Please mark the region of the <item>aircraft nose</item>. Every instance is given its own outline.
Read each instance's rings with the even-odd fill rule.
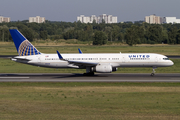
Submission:
[[[174,65],[173,61],[171,61],[170,65],[172,65],[170,66]]]

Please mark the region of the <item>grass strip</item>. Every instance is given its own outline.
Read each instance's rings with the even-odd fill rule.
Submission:
[[[153,119],[162,120],[167,120],[171,119],[176,120],[180,119],[180,84],[178,83],[28,83],[0,83],[0,114],[1,112],[0,119],[4,120],[9,119],[50,119],[60,119],[77,120],[82,119],[93,120],[107,120],[111,119],[114,120],[118,119],[135,120],[142,120],[146,119],[149,120]]]

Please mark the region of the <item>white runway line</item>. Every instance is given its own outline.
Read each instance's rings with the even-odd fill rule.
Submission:
[[[31,77],[0,77],[0,79],[29,79]]]

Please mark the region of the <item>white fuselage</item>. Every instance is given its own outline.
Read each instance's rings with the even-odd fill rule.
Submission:
[[[121,53],[117,54],[105,53],[103,54],[61,54],[65,60],[60,60],[57,54],[44,54],[38,55],[22,56],[18,56],[13,58],[12,60],[14,61],[38,66],[56,68],[80,68],[84,69],[88,66],[81,66],[69,63],[68,61],[78,61],[84,63],[82,62],[94,63],[110,65],[113,67],[155,67],[153,68],[161,67],[165,67],[172,66],[174,63],[165,56],[160,54],[144,53]]]

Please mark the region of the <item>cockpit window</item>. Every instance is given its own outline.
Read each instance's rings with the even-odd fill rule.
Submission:
[[[169,58],[163,58],[163,60],[169,60]]]

